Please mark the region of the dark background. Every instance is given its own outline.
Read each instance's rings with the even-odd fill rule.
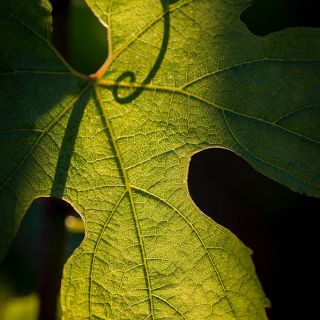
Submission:
[[[189,174],[189,188],[192,197],[199,208],[215,220],[231,230],[248,246],[253,249],[256,268],[264,289],[272,304],[272,309],[268,311],[269,319],[314,319],[318,311],[317,288],[319,281],[317,257],[319,252],[318,245],[320,200],[297,194],[257,173],[243,160],[232,153],[221,149],[210,149],[197,154],[192,158]],[[101,65],[107,54],[104,40],[105,36],[103,28],[97,24],[96,18],[88,12],[85,6],[79,5],[80,1],[74,1],[69,12],[67,21],[64,13],[66,1],[54,0],[54,41],[59,50],[65,55],[67,60],[77,69],[84,72],[93,72]],[[43,220],[40,203],[34,203],[25,218],[16,240],[0,270],[1,287],[6,285],[14,295],[25,295],[38,289],[38,275],[40,271],[41,261],[41,234]],[[254,34],[264,35],[290,26],[320,27],[320,14],[315,1],[285,0],[256,0],[252,6],[243,13],[242,19]],[[66,243],[66,258],[80,242],[82,237],[78,235],[68,235]]]

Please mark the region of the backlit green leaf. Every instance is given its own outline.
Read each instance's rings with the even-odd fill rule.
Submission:
[[[264,307],[268,304],[255,273],[249,251],[233,234],[204,215],[191,200],[187,185],[187,173],[191,155],[206,148],[219,147],[230,149],[244,158],[257,170],[296,191],[320,197],[320,113],[319,104],[320,82],[320,31],[313,29],[295,29],[282,31],[265,37],[255,37],[238,18],[249,4],[250,0],[138,0],[134,1],[86,0],[94,13],[108,29],[109,57],[96,74],[86,77],[69,67],[50,44],[51,25],[50,8],[48,0],[0,0],[0,257],[4,256],[26,211],[34,199],[41,196],[60,197],[71,203],[85,221],[85,239],[65,265],[61,299],[64,319],[152,320],[169,319],[203,320],[208,319],[266,319]]]

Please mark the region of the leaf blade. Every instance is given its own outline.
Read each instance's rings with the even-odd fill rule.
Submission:
[[[250,1],[199,1],[164,1],[116,2],[109,1],[90,3],[97,15],[111,30],[113,51],[112,62],[102,79],[92,82],[70,69],[54,52],[46,40],[32,34],[24,24],[14,31],[20,45],[26,47],[22,59],[17,48],[12,45],[5,34],[0,35],[9,46],[0,48],[2,78],[0,120],[2,143],[8,148],[1,152],[1,168],[11,171],[8,162],[19,163],[21,156],[16,157],[16,147],[31,148],[25,159],[1,193],[1,230],[8,229],[1,237],[1,253],[5,251],[32,199],[42,195],[61,197],[70,202],[85,220],[86,238],[65,266],[62,291],[62,303],[65,319],[105,318],[112,319],[266,319],[264,307],[268,304],[254,270],[249,251],[234,235],[205,216],[191,200],[187,186],[187,172],[191,155],[207,147],[224,147],[238,153],[259,171],[295,190],[319,196],[319,144],[317,111],[319,98],[319,51],[318,30],[289,30],[264,38],[254,37],[239,21],[239,15]],[[122,18],[129,13],[137,28],[128,33],[126,26],[133,22]],[[0,4],[0,15],[5,18],[9,1]],[[11,89],[17,80],[21,85],[18,98]],[[7,20],[1,19],[3,30],[9,30]],[[22,108],[27,115],[17,113],[13,106]],[[264,92],[267,87],[274,91],[274,95]],[[313,117],[313,123],[300,124]]]

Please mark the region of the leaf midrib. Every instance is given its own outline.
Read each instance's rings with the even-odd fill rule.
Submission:
[[[143,236],[141,230],[140,224],[138,218],[133,195],[132,190],[131,184],[121,156],[121,153],[117,144],[113,129],[106,113],[104,106],[102,97],[98,85],[95,88],[95,93],[102,112],[107,127],[106,128],[110,136],[110,142],[113,148],[120,167],[121,172],[121,176],[123,176],[126,188],[126,192],[129,196],[130,204],[135,224],[141,252],[144,268],[145,275],[148,289],[148,298],[152,320],[155,320],[154,307],[153,302],[152,289],[150,275],[147,260],[144,242]]]

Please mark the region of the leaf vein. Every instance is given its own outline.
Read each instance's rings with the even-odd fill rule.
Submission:
[[[175,306],[166,299],[163,298],[155,294],[153,294],[153,296],[166,304],[180,315],[183,319],[187,320],[187,319],[183,313]]]
[[[206,255],[207,255],[215,273],[217,276],[224,295],[229,305],[232,312],[237,320],[238,316],[231,300],[228,294],[227,295],[227,290],[224,283],[222,279],[219,271],[206,245],[200,235],[196,229],[193,225],[181,211],[166,200],[155,194],[142,188],[132,185],[132,189],[136,190],[136,191],[149,196],[161,202],[170,208],[175,212],[179,214],[185,221],[196,235],[201,245],[205,251]]]
[[[255,159],[264,163],[271,166],[272,167],[281,171],[295,179],[301,182],[301,187],[302,185],[303,184],[308,185],[312,187],[314,187],[312,184],[312,183],[305,181],[299,178],[285,170],[285,169],[275,165],[265,160],[258,157],[254,154],[241,143],[236,136],[229,124],[225,115],[225,112],[223,112],[225,122],[230,132],[230,133],[240,147],[248,153]]]
[[[92,277],[96,255],[97,250],[103,235],[110,222],[121,202],[125,196],[127,192],[127,190],[125,190],[119,198],[114,206],[113,210],[112,211],[105,222],[97,240],[96,241],[93,250],[92,257],[93,257],[90,265],[89,274],[89,287],[88,291],[89,297],[89,317],[91,317],[91,312],[92,296],[91,298],[92,289],[93,275]]]
[[[47,127],[43,129],[37,140],[33,143],[29,150],[26,153],[20,162],[16,167],[8,176],[5,180],[0,187],[0,193],[6,185],[15,175],[21,168],[26,161],[27,160],[43,138],[56,123],[73,107],[75,103],[86,91],[90,86],[92,84],[87,84],[81,91],[78,96],[77,96],[73,99],[71,101],[59,114]]]
[[[146,84],[130,82],[122,82],[124,81],[119,82],[112,80],[101,79],[99,82],[100,85],[105,86],[111,86],[109,87],[120,86],[130,88],[143,88],[147,90],[157,90],[166,92],[175,92],[182,95],[186,96],[215,108],[222,111],[226,111],[242,117],[248,118],[271,126],[287,132],[291,134],[302,138],[318,145],[320,145],[320,141],[314,140],[316,139],[311,138],[299,133],[278,125],[272,122],[239,112],[229,108],[218,105],[214,103],[188,91],[184,90],[179,87],[175,87],[165,86],[153,84]]]

